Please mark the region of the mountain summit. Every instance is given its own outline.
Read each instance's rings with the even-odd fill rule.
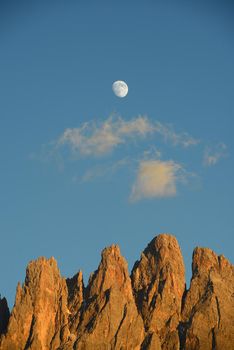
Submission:
[[[14,306],[10,314],[5,297],[0,300],[0,350],[7,350],[163,350],[233,350],[234,338],[234,266],[223,256],[218,256],[208,248],[196,248],[193,253],[191,287],[186,290],[184,262],[178,242],[174,236],[167,234],[162,234],[155,237],[144,250],[139,260],[135,263],[130,277],[126,260],[122,256],[118,245],[113,245],[103,250],[100,263],[97,270],[90,276],[87,287],[84,286],[81,270],[72,278],[65,279],[61,275],[54,258],[47,259],[43,257],[29,263],[23,285],[18,284]]]

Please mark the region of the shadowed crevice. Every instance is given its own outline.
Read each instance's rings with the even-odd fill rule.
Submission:
[[[5,333],[6,333],[8,325],[10,314],[6,298],[2,298],[2,300],[0,295],[0,336]]]

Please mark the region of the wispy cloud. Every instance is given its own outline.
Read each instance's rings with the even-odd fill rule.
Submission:
[[[48,161],[52,159],[56,161],[60,169],[64,169],[67,160],[76,161],[78,157],[80,161],[79,176],[73,176],[73,182],[83,183],[91,181],[98,177],[106,177],[112,175],[120,169],[126,167],[131,170],[135,169],[136,173],[136,177],[131,190],[130,199],[132,202],[140,200],[144,198],[158,198],[176,196],[178,188],[178,183],[192,182],[200,180],[195,173],[190,173],[179,163],[173,160],[163,160],[163,156],[161,150],[163,145],[168,144],[174,147],[179,146],[186,148],[197,145],[201,141],[186,132],[177,132],[172,125],[150,119],[146,116],[140,115],[130,120],[127,120],[119,116],[112,116],[104,120],[86,122],[75,128],[69,128],[65,129],[61,136],[42,147],[42,153],[39,159]],[[215,147],[207,147],[204,152],[203,157],[203,164],[206,166],[214,166],[219,160],[227,155],[227,147],[224,143],[220,143]],[[117,153],[114,157],[112,162],[110,158],[100,160],[101,157],[111,153],[121,145],[127,145],[124,151],[124,157],[118,160],[120,153]],[[137,143],[142,140],[146,141],[140,147]],[[130,146],[134,144],[137,147],[133,151]],[[98,157],[95,159],[88,159],[88,157]],[[168,152],[168,146],[164,149]],[[147,149],[143,151],[142,146]],[[31,158],[36,158],[33,154]]]
[[[136,179],[132,186],[130,197],[130,201],[137,201],[143,198],[155,198],[176,196],[178,183],[186,180],[188,175],[182,165],[172,160],[168,161],[162,160],[162,154],[158,147],[161,148],[162,144],[169,144],[173,146],[179,146],[186,148],[196,145],[200,142],[186,132],[177,132],[171,125],[152,120],[145,116],[140,115],[130,120],[127,120],[119,116],[113,116],[101,121],[92,121],[81,124],[79,127],[65,129],[61,136],[53,142],[48,145],[48,152],[45,151],[47,158],[56,157],[63,160],[65,164],[68,155],[68,160],[76,160],[81,157],[81,161],[80,174],[72,177],[74,182],[83,183],[91,181],[99,177],[111,176],[120,169],[124,167],[129,167],[129,169],[137,169]],[[122,159],[110,161],[108,157],[108,163],[104,160],[100,161],[99,158],[111,153],[122,145],[128,145],[127,153]],[[138,156],[133,154],[129,146],[143,140],[144,140],[144,146],[149,148]],[[96,165],[90,166],[90,160],[85,159],[89,157],[99,157],[95,161]],[[137,152],[142,149],[137,146]]]
[[[217,164],[221,159],[227,156],[227,147],[224,143],[220,143],[214,147],[207,147],[205,150],[204,155],[203,162],[205,166],[213,166]]]
[[[66,129],[56,142],[56,150],[64,146],[69,146],[73,153],[77,153],[83,156],[103,156],[113,151],[118,146],[126,143],[132,140],[144,139],[146,136],[155,134],[162,137],[164,142],[169,142],[175,145],[180,145],[184,147],[188,147],[196,144],[200,142],[185,132],[183,133],[177,133],[171,125],[163,124],[157,121],[151,121],[147,116],[139,116],[130,120],[125,120],[121,117],[110,117],[103,121],[98,123],[93,121],[84,124],[79,127]]]
[[[192,146],[197,145],[200,141],[196,139],[190,135],[186,132],[179,133],[175,131],[172,125],[168,124],[164,124],[158,121],[157,121],[154,126],[154,130],[163,137],[166,142],[170,142],[175,145],[180,145],[186,148],[190,146]]]
[[[119,170],[124,167],[128,165],[130,161],[128,158],[124,158],[124,159],[119,160],[110,164],[98,165],[89,169],[83,174],[81,178],[78,179],[80,183],[81,182],[88,182],[93,180],[99,177],[107,176],[108,175],[112,175]]]
[[[160,150],[154,146],[150,146],[150,148],[149,148],[142,153],[140,160],[158,159],[160,159],[162,157],[162,153],[161,150]],[[137,161],[139,162],[139,158]]]
[[[88,123],[84,123],[80,128],[66,129],[60,138],[56,141],[56,147],[58,148],[65,145],[69,145],[73,152],[77,152],[84,156],[99,156],[107,154],[119,145],[126,143],[128,139],[133,138],[145,137],[148,134],[153,132],[153,126],[150,122],[147,117],[140,116],[128,121],[126,121],[120,117],[116,118],[111,117],[100,123],[97,123],[93,121]]]
[[[183,167],[179,164],[173,161],[149,160],[145,160],[140,162],[135,183],[133,184],[132,191],[130,197],[130,201],[137,201],[144,198],[166,197],[175,196],[177,192],[177,182],[184,179],[184,171]]]

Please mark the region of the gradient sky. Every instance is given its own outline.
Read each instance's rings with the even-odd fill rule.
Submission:
[[[71,276],[81,268],[87,281],[90,272],[98,267],[101,249],[112,243],[118,243],[131,268],[143,249],[154,236],[164,231],[176,235],[182,249],[189,279],[192,251],[196,245],[208,247],[234,261],[233,247],[234,169],[233,165],[234,143],[233,134],[234,118],[234,6],[228,1],[79,1],[75,0],[27,1],[1,0],[0,5],[0,198],[1,217],[0,292],[13,304],[17,281],[24,281],[26,263],[39,256],[56,257],[63,276]],[[128,83],[129,93],[125,99],[116,98],[111,89],[113,81],[121,79]]]

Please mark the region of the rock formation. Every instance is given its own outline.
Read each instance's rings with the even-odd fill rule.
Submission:
[[[222,349],[234,349],[234,268],[224,256],[217,256],[211,249],[197,248],[193,252],[192,275],[191,286],[185,298],[182,315],[184,330],[183,340],[185,349],[197,350]]]
[[[0,336],[6,332],[8,323],[9,321],[10,314],[6,298],[1,299],[1,296],[0,299]]]
[[[172,235],[160,235],[152,240],[142,254],[140,261],[136,262],[133,268],[132,275],[132,284],[137,306],[139,311],[142,316],[144,322],[145,328],[148,333],[148,338],[153,333],[157,334],[163,349],[179,349],[180,346],[177,328],[180,320],[182,299],[185,289],[185,270],[182,255],[177,240]],[[155,347],[151,346],[152,350]]]
[[[5,297],[0,300],[0,350],[9,350],[136,350],[234,350],[234,268],[225,257],[217,255],[208,248],[195,248],[193,255],[191,284],[189,290],[186,289],[183,258],[176,238],[170,235],[163,234],[154,238],[142,253],[139,261],[135,263],[130,278],[126,261],[121,255],[119,247],[115,245],[104,249],[98,269],[90,277],[87,287],[84,286],[81,270],[73,277],[65,280],[61,276],[54,258],[43,258],[30,262],[27,268],[25,281],[23,285],[18,284],[14,306],[10,315]]]
[[[68,289],[68,309],[70,313],[69,316],[69,328],[71,332],[71,334],[75,334],[77,332],[78,326],[80,322],[81,313],[82,309],[82,305],[84,301],[84,289],[83,276],[81,271],[79,271],[73,278],[69,279],[69,277],[66,281]]]
[[[38,260],[30,262],[27,268],[25,282],[22,287],[19,283],[17,289],[15,303],[8,324],[7,333],[2,337],[0,349],[13,350],[36,349],[35,350],[57,349],[61,343],[65,342],[69,336],[67,298],[67,288],[65,279],[61,278],[55,259],[51,258],[47,260],[44,258],[39,258]]]
[[[113,245],[102,252],[102,259],[97,271],[90,277],[86,292],[85,303],[80,322],[77,332],[78,338],[75,345],[75,349],[79,350],[100,349],[128,349],[134,350],[140,349],[140,345],[144,338],[144,328],[142,319],[138,313],[132,291],[130,278],[128,272],[127,263],[120,253],[119,246]]]

